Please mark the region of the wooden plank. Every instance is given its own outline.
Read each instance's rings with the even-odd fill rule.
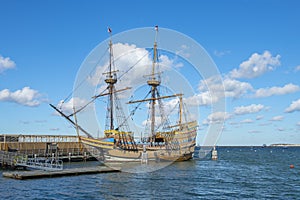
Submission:
[[[116,169],[109,168],[105,166],[100,166],[96,167],[89,167],[75,168],[67,169],[59,171],[46,171],[40,170],[24,171],[2,172],[3,177],[10,178],[18,179],[22,180],[27,179],[46,178],[58,177],[65,176],[71,176],[87,174],[105,173],[116,172],[120,172],[120,168],[114,168]]]

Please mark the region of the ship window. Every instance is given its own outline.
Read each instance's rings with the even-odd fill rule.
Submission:
[[[160,143],[160,142],[164,142],[164,139],[162,138],[155,138],[155,142]]]

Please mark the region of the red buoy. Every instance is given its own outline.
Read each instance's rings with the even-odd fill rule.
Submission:
[[[291,164],[290,167],[291,169],[294,168],[294,165]]]

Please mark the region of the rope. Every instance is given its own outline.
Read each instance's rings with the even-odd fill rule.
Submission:
[[[107,48],[104,53],[98,61],[94,66],[86,78],[81,81],[76,87],[76,88],[72,90],[69,94],[62,102],[62,104],[70,98],[73,94],[86,80],[89,76],[91,76],[93,71],[95,70],[97,66],[106,54],[108,49],[109,48]]]
[[[80,112],[90,104],[96,100],[98,98],[94,98],[85,105],[75,112],[69,115],[68,117],[74,116],[73,115],[78,113],[79,112]],[[104,93],[105,92],[107,88],[101,92],[100,95]]]
[[[144,57],[150,54],[153,50],[153,48],[150,52],[146,51],[148,52],[144,55],[133,65],[121,75],[118,77],[121,78],[122,77],[135,67]]]
[[[122,126],[128,119],[134,115],[136,111],[143,102],[139,102],[141,103],[137,103],[139,104],[131,111],[129,116],[127,116],[125,120],[118,126],[118,128]],[[146,99],[151,92],[150,90],[147,95],[146,95],[144,99]]]
[[[60,108],[61,109],[63,103],[65,103],[73,94],[86,80],[89,76],[91,76],[93,71],[95,70],[97,66],[106,54],[108,49],[109,48],[107,48],[103,55],[101,57],[91,70],[86,78],[81,81],[76,87],[76,88],[72,90],[69,94],[62,102]],[[135,67],[144,57],[150,54],[153,50],[152,48],[150,52],[147,51],[147,53],[141,57],[138,61],[122,74],[119,77],[120,80],[121,78],[122,77]],[[119,56],[119,58],[115,60],[114,62],[118,60],[119,59],[121,58]],[[92,100],[89,104],[93,101],[95,100]],[[82,110],[81,108],[80,111]]]

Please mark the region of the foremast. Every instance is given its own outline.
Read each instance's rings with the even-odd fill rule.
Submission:
[[[158,92],[157,88],[160,84],[161,83],[160,78],[159,76],[156,76],[155,70],[157,63],[158,58],[157,55],[157,40],[156,42],[158,31],[158,27],[156,26],[155,28],[156,32],[154,44],[153,53],[152,68],[152,72],[150,75],[150,80],[147,81],[147,83],[150,87],[151,85],[151,95],[152,99],[150,100],[151,110],[151,117],[150,119],[151,123],[150,130],[152,142],[156,141],[155,140],[155,107],[157,95],[156,95]]]
[[[115,86],[114,86],[117,82],[117,77],[116,72],[118,72],[114,70],[114,71],[112,70],[113,64],[113,59],[112,40],[112,32],[110,28],[108,28],[108,31],[110,35],[109,48],[109,68],[108,72],[104,73],[105,74],[107,75],[105,81],[108,85],[108,94],[109,98],[108,105],[109,124],[109,129],[112,130],[114,130],[114,94]]]
[[[129,127],[126,120],[124,113],[120,105],[120,103],[116,93],[122,91],[129,89],[129,87],[123,88],[125,89],[116,90],[115,85],[117,82],[117,72],[119,71],[114,69],[113,47],[112,38],[112,32],[110,28],[108,28],[108,33],[110,34],[109,47],[109,61],[108,72],[103,73],[103,75],[106,75],[105,83],[107,84],[107,88],[108,92],[105,94],[101,94],[94,97],[97,98],[100,96],[108,95],[108,99],[106,125],[104,133],[107,138],[114,138],[114,143],[115,147],[119,147],[125,150],[130,150],[137,151],[137,147],[134,140],[132,133],[129,131]],[[116,125],[115,122],[115,117],[116,119]]]

